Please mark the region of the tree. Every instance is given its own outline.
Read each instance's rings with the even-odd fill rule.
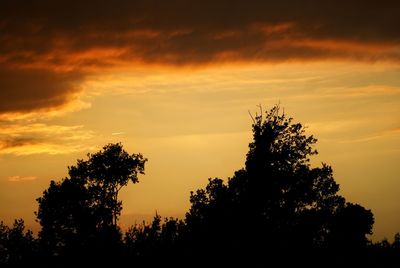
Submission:
[[[87,187],[85,181],[77,178],[66,178],[59,182],[51,181],[48,189],[43,192],[43,196],[37,199],[39,204],[39,208],[36,214],[41,227],[39,234],[42,249],[50,255],[56,256],[77,253],[81,251],[83,247],[92,241],[96,235],[101,217],[102,216],[96,214],[93,207],[95,202],[94,197]]]
[[[334,181],[332,167],[323,163],[321,167],[310,167],[310,157],[318,153],[313,147],[317,140],[312,136],[307,136],[304,127],[299,123],[294,123],[282,113],[279,106],[275,106],[269,111],[253,118],[253,140],[250,144],[244,168],[235,172],[226,184],[220,179],[210,179],[206,189],[201,189],[190,195],[191,207],[186,216],[186,221],[195,245],[202,247],[209,245],[238,252],[251,251],[275,251],[281,249],[303,249],[320,248],[336,245],[333,241],[338,237],[342,237],[341,244],[351,242],[353,246],[361,247],[367,244],[366,235],[372,232],[373,214],[359,205],[347,204],[344,197],[338,195],[339,185]]]
[[[25,225],[23,219],[16,219],[11,227],[9,227],[2,222],[0,222],[0,264],[13,266],[22,265],[27,265],[33,258],[36,252],[36,241],[31,230],[25,230]]]
[[[332,222],[331,229],[329,236],[330,241],[333,245],[337,247],[348,248],[359,248],[364,247],[369,243],[365,235],[368,234],[372,234],[372,229],[374,221],[373,215],[371,211],[366,209],[361,206],[357,204],[347,203],[346,206],[342,207],[337,213]]]
[[[125,234],[125,238],[124,238],[127,249],[132,255],[135,255],[140,258],[152,256],[156,256],[160,246],[161,231],[162,229],[161,222],[161,218],[157,213],[152,220],[151,224],[147,224],[144,222],[140,225],[131,226]]]
[[[122,202],[118,200],[118,192],[131,181],[133,183],[138,183],[138,174],[144,174],[144,167],[147,160],[140,154],[134,154],[130,155],[125,151],[120,143],[115,144],[109,144],[103,147],[103,151],[100,151],[94,154],[88,154],[88,161],[78,160],[76,166],[69,167],[69,174],[71,178],[78,178],[85,181],[88,187],[97,198],[98,204],[104,211],[109,210],[112,212],[111,219],[105,219],[103,224],[113,224],[115,227],[122,207]]]
[[[396,233],[394,237],[394,240],[392,244],[392,247],[396,249],[400,249],[400,233]]]
[[[88,154],[88,160],[78,160],[76,166],[69,167],[69,177],[58,182],[51,181],[49,188],[43,192],[43,196],[37,199],[39,206],[37,217],[42,228],[39,234],[42,246],[52,255],[74,255],[85,254],[85,250],[92,248],[109,248],[120,242],[121,236],[117,223],[122,207],[122,203],[118,198],[118,194],[122,187],[127,185],[129,181],[137,183],[139,174],[144,174],[144,165],[147,160],[140,154],[128,154],[123,148],[121,143],[105,145],[102,150],[94,154]]]
[[[124,241],[126,255],[130,260],[134,259],[134,262],[139,266],[144,265],[152,267],[160,265],[169,266],[169,264],[176,266],[177,262],[183,257],[179,248],[181,240],[180,237],[182,235],[184,227],[184,222],[180,220],[172,218],[164,218],[164,222],[157,212],[153,219],[153,221],[148,224],[145,222],[131,226],[125,234]]]

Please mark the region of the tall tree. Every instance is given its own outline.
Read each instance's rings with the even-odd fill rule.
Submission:
[[[105,145],[102,150],[94,154],[88,154],[88,160],[78,160],[77,165],[69,167],[69,174],[71,178],[78,178],[85,181],[88,187],[96,197],[98,207],[105,211],[112,211],[111,219],[104,219],[104,224],[113,224],[115,227],[122,207],[122,202],[118,200],[118,195],[121,189],[129,183],[127,182],[138,183],[138,174],[144,174],[144,167],[147,160],[140,154],[130,154],[125,151],[120,143]]]
[[[339,239],[341,243],[351,242],[355,246],[365,246],[367,242],[366,235],[371,233],[373,222],[373,216],[371,212],[358,205],[346,203],[345,198],[338,194],[339,186],[334,180],[332,168],[324,163],[321,167],[310,167],[310,157],[318,153],[313,147],[317,140],[312,136],[306,135],[304,127],[299,123],[295,123],[282,112],[279,106],[275,106],[264,114],[262,113],[253,118],[253,140],[250,144],[244,168],[235,172],[226,185],[221,179],[210,179],[206,188],[191,194],[191,207],[186,216],[186,222],[191,232],[192,239],[199,245],[214,245],[218,248],[235,248],[248,249],[250,245],[265,245],[257,248],[279,249],[323,247],[336,244]]]
[[[49,188],[43,192],[43,196],[37,199],[39,206],[37,213],[38,220],[42,227],[39,234],[42,245],[53,255],[68,255],[72,249],[77,255],[82,248],[88,248],[88,244],[99,247],[115,244],[120,240],[120,232],[116,224],[122,208],[122,203],[118,198],[118,194],[122,187],[127,185],[129,181],[137,183],[139,174],[144,174],[144,165],[147,160],[140,154],[128,154],[123,148],[121,143],[105,145],[102,150],[94,154],[88,154],[88,160],[78,160],[76,165],[69,167],[69,177],[59,182],[51,181]]]

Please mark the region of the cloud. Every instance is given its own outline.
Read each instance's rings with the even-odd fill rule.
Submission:
[[[29,181],[35,180],[38,178],[35,176],[22,176],[17,175],[13,176],[10,176],[8,177],[8,181],[12,182]]]
[[[92,139],[94,135],[91,131],[84,130],[82,126],[72,126],[50,125],[42,123],[27,123],[23,124],[2,124],[2,132],[0,135],[0,154],[26,155],[41,154],[65,154],[90,149],[81,145],[82,142]]]
[[[61,106],[70,101],[76,99],[76,95],[78,91],[76,84],[81,80],[82,75],[77,73],[57,73],[49,70],[37,69],[22,69],[0,68],[0,113],[9,112],[28,112],[34,110],[39,110],[48,109]]]
[[[384,130],[377,132],[371,134],[365,137],[355,140],[355,142],[367,142],[380,139],[396,139],[396,140],[400,139],[400,128],[393,128],[395,129],[390,129]]]
[[[2,55],[8,55],[6,62],[19,65],[34,61],[45,62],[49,65],[59,65],[61,61],[84,67],[102,64],[113,64],[113,60],[138,60],[150,63],[181,64],[205,63],[223,58],[249,60],[282,60],[294,58],[359,57],[367,59],[380,59],[391,56],[399,58],[399,35],[398,26],[400,19],[394,11],[400,7],[399,1],[364,1],[358,0],[340,4],[333,1],[260,1],[213,1],[207,0],[195,3],[179,0],[163,2],[159,1],[121,1],[117,3],[101,0],[82,3],[75,1],[43,1],[32,3],[25,1],[7,1],[1,10]]]
[[[126,133],[124,132],[114,132],[110,134],[113,136],[123,135]]]
[[[400,1],[366,1],[358,0],[345,2],[308,0],[296,1],[215,1],[207,0],[194,2],[181,0],[163,1],[119,1],[115,4],[105,0],[89,1],[33,1],[3,0],[0,12],[0,113],[18,111],[23,112],[59,108],[64,104],[73,101],[80,92],[79,85],[91,74],[97,74],[116,67],[136,65],[201,66],[229,62],[261,62],[310,61],[330,59],[364,61],[368,62],[387,61],[400,63],[400,34],[398,28],[400,18],[394,10],[400,10]]]

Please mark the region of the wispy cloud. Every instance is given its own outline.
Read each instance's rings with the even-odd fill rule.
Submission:
[[[112,136],[116,136],[123,135],[126,133],[124,132],[115,132],[111,133]]]
[[[73,126],[49,125],[42,123],[32,123],[28,124],[10,124],[2,125],[2,132],[0,135],[0,154],[28,155],[37,154],[63,154],[70,153],[87,149],[88,148],[82,146],[81,143],[91,139],[94,135],[92,131],[86,130],[81,125]]]
[[[352,141],[355,142],[367,142],[375,140],[384,139],[396,139],[400,140],[400,128],[396,128],[394,129],[389,129],[373,133],[367,136],[354,140]]]
[[[14,176],[10,176],[8,177],[8,181],[13,182],[28,181],[32,181],[37,179],[37,177],[35,176],[22,176],[16,175]]]
[[[351,132],[359,128],[364,125],[370,123],[366,120],[356,119],[349,119],[345,120],[338,120],[332,121],[314,122],[310,123],[306,126],[309,128],[309,132],[312,133],[319,133],[327,135],[328,134],[333,134],[343,132]]]
[[[27,145],[11,147],[0,149],[0,154],[10,154],[18,156],[34,155],[39,154],[45,154],[54,155],[67,154],[84,151],[89,151],[95,148],[92,146],[82,146],[78,144],[65,144],[67,145],[59,144],[54,144],[47,142],[48,143],[27,144]]]

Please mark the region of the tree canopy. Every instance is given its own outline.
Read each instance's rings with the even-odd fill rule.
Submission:
[[[48,189],[43,192],[43,196],[37,199],[39,206],[37,217],[42,227],[39,235],[44,247],[53,255],[63,254],[71,250],[76,254],[84,248],[100,247],[116,243],[120,240],[120,234],[117,223],[122,207],[122,201],[118,200],[118,194],[121,188],[130,182],[137,183],[139,174],[144,174],[144,165],[147,160],[140,154],[128,154],[123,148],[121,143],[105,145],[102,150],[94,154],[88,154],[88,160],[78,160],[76,165],[69,167],[69,177],[59,182],[51,181]]]
[[[313,147],[317,140],[312,136],[307,136],[304,127],[299,123],[294,123],[276,106],[264,115],[255,116],[252,128],[253,132],[253,140],[249,146],[244,168],[237,171],[226,183],[218,178],[210,179],[206,188],[191,194],[191,207],[186,216],[186,222],[191,231],[192,240],[197,240],[197,245],[210,245],[239,251],[268,249],[276,251],[280,249],[299,249],[350,245],[354,247],[366,247],[368,240],[365,235],[371,234],[374,220],[372,212],[359,205],[346,202],[345,198],[338,194],[339,186],[334,180],[332,168],[324,163],[319,167],[310,167],[310,157],[318,153]]]

